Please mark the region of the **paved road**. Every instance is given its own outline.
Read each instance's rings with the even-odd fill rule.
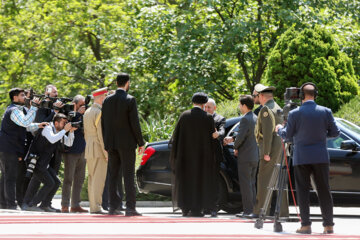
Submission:
[[[327,235],[321,234],[323,229],[319,217],[319,208],[311,208],[312,217],[315,221],[312,226],[313,230],[313,234],[309,235],[301,235],[294,233],[301,223],[297,222],[287,222],[282,224],[283,228],[283,233],[274,233],[272,221],[267,221],[264,225],[263,229],[258,229],[254,228],[254,221],[236,218],[232,215],[220,213],[218,218],[212,218],[208,217],[200,218],[185,218],[181,217],[180,213],[173,213],[171,207],[139,207],[137,210],[143,213],[143,217],[133,217],[81,214],[53,214],[5,210],[0,210],[0,239],[121,239],[224,239],[300,239],[360,239],[360,208],[335,208],[335,235]],[[296,221],[295,208],[291,207],[290,212],[293,213],[292,218]],[[60,207],[60,202],[58,199],[54,204],[56,207]]]

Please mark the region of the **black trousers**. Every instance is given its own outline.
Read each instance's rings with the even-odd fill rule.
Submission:
[[[312,175],[314,179],[321,209],[323,221],[323,226],[334,226],[333,217],[333,200],[330,192],[329,179],[329,164],[314,164],[300,165],[294,166],[295,179],[296,187],[297,198],[300,210],[301,222],[302,226],[307,226],[311,225],[310,214],[310,193],[311,183],[310,176]]]
[[[21,206],[30,180],[29,178],[25,177],[27,168],[27,165],[25,161],[23,159],[22,161],[18,161],[18,169],[16,183],[16,195],[17,203],[20,207]]]
[[[1,172],[0,185],[0,203],[2,208],[16,208],[16,204],[15,199],[16,201],[15,195],[16,197],[16,183],[18,164],[18,158],[16,154],[14,153],[10,153],[0,152],[0,168]]]
[[[109,180],[110,182],[109,173],[109,166],[108,164],[107,174],[105,182],[104,189],[102,197],[102,206],[104,210],[108,210],[110,204],[109,203]],[[117,196],[118,200],[115,200],[120,202],[120,203],[119,207],[122,208],[123,206],[123,202],[122,204],[124,192],[123,194],[123,192],[122,170],[120,167],[119,171],[118,182]]]
[[[119,208],[120,204],[118,193],[118,186],[119,172],[121,168],[123,175],[126,197],[126,206],[127,210],[135,210],[136,200],[136,194],[134,178],[135,176],[135,149],[113,149],[108,151],[109,161],[109,177],[110,181],[109,188],[110,208],[115,209]]]
[[[49,203],[51,202],[52,198],[55,194],[61,183],[61,182],[57,176],[55,170],[50,167],[46,170],[40,170],[35,168],[33,175],[30,182],[24,198],[24,203],[25,203],[31,206],[39,204],[41,202],[41,206],[44,207],[50,206]],[[38,191],[38,184],[39,182],[43,183],[43,187]]]

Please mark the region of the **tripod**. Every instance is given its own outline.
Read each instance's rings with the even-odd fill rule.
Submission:
[[[259,218],[255,221],[255,228],[259,229],[263,228],[263,224],[272,198],[272,193],[277,190],[278,194],[277,195],[274,216],[274,232],[283,232],[282,226],[280,220],[280,213],[282,196],[285,189],[285,193],[286,193],[288,181],[287,174],[287,167],[284,163],[285,157],[285,146],[283,152],[282,150],[281,162],[276,165],[271,177],[270,182],[268,186],[268,190],[265,201],[263,206],[260,210]],[[290,151],[292,150],[290,145],[288,145],[287,148]],[[288,163],[290,165],[291,156]],[[290,153],[289,156],[293,155]]]

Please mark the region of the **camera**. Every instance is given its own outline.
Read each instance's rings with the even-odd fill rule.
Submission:
[[[286,88],[284,95],[285,104],[281,112],[281,113],[283,116],[284,122],[286,122],[290,111],[297,108],[299,105],[298,101],[300,101],[300,88],[294,87],[288,87],[290,88]]]
[[[78,129],[83,127],[83,121],[79,121],[75,122],[70,122],[72,127],[77,128],[78,128]]]
[[[32,178],[31,177],[36,166],[37,161],[39,158],[39,156],[35,154],[30,153],[28,156],[28,164],[26,172],[26,175],[24,175],[28,178]]]

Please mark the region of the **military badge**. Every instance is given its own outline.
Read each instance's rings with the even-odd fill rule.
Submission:
[[[263,114],[263,117],[268,117],[268,115],[269,115],[267,111],[266,110]]]

